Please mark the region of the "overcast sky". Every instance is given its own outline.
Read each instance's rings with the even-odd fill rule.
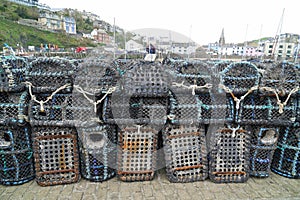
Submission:
[[[182,1],[158,0],[145,1],[141,0],[103,0],[99,1],[93,0],[85,0],[81,1],[69,0],[39,0],[40,3],[44,3],[48,5],[52,8],[71,8],[81,10],[89,11],[98,15],[105,21],[110,22],[113,26],[114,18],[117,26],[129,31],[144,28],[160,28],[175,31],[185,35],[189,37],[196,42],[202,45],[212,42],[218,41],[223,27],[224,29],[226,43],[232,42],[236,43],[268,36],[272,37],[276,34],[283,11],[285,8],[281,33],[293,33],[300,34],[300,13],[299,0],[208,0],[204,1],[198,0],[186,0]]]

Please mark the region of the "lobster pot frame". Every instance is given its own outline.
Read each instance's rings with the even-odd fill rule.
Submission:
[[[296,98],[290,98],[286,105],[283,108],[282,113],[278,112],[280,111],[279,105],[277,103],[277,99],[274,97],[263,96],[259,94],[250,94],[241,102],[239,114],[238,112],[237,117],[237,122],[241,124],[249,124],[272,125],[290,125],[295,123],[297,114],[298,103]]]
[[[177,65],[176,67],[172,67],[173,69],[169,70],[173,78],[171,87],[171,91],[175,93],[176,94],[182,93],[186,94],[188,92],[195,93],[197,94],[203,92],[208,92],[208,90],[212,85],[212,76],[211,78],[212,72],[208,69],[210,69],[210,67],[207,63],[198,61],[196,62],[183,62],[178,66],[178,64],[174,64]]]
[[[248,128],[247,128],[250,132],[251,137],[250,148],[250,163],[249,167],[250,171],[249,172],[251,176],[262,177],[268,177],[270,173],[270,169],[274,152],[276,148],[279,134],[279,128],[269,127],[256,127],[252,126]]]
[[[35,163],[36,175],[36,181],[39,185],[44,186],[63,184],[74,183],[78,181],[80,177],[79,164],[79,156],[77,148],[77,133],[75,128],[64,127],[46,126],[41,126],[37,127],[33,126],[33,146]]]
[[[67,59],[60,58],[46,57],[38,58],[30,63],[30,67],[26,73],[26,81],[30,83],[32,88],[31,88],[33,93],[51,93],[59,89],[64,86],[66,87],[60,91],[63,92],[71,92],[74,80],[74,77],[77,69],[73,62]]]
[[[161,98],[139,97],[131,97],[124,95],[116,94],[111,96],[109,96],[104,100],[102,120],[106,123],[112,124],[116,124],[120,126],[124,126],[134,124],[142,125],[149,124],[154,126],[152,127],[160,127],[165,124],[167,119],[169,100],[166,98]]]
[[[118,158],[118,178],[123,181],[148,181],[153,179],[155,174],[156,167],[157,151],[157,144],[158,136],[157,131],[152,129],[148,127],[143,127],[139,126],[137,127],[127,127],[121,130],[118,137],[118,142],[119,146],[117,160]]]
[[[242,129],[241,128],[237,129],[221,128],[212,133],[210,148],[209,163],[209,177],[213,182],[218,183],[235,183],[246,182],[249,177],[249,141],[250,143],[249,133]]]
[[[81,170],[81,175],[85,178],[92,181],[104,181],[109,179],[115,176],[116,174],[115,168],[117,163],[117,139],[116,135],[117,131],[115,125],[97,125],[95,126],[78,128],[79,140],[80,158]]]
[[[300,178],[300,141],[299,132],[300,130],[298,126],[290,126],[288,127],[284,127],[280,128],[280,133],[276,150],[275,151],[273,157],[273,161],[271,166],[271,170],[277,174],[290,178]]]
[[[15,185],[22,184],[34,179],[35,175],[33,153],[31,142],[31,130],[29,124],[23,126],[19,126],[15,125],[14,127],[8,126],[0,126],[0,160],[1,158],[0,167],[0,184],[7,185]]]
[[[261,83],[261,87],[267,87],[275,90],[278,94],[282,96],[286,96],[290,93],[296,88],[299,87],[299,73],[296,67],[293,63],[290,63],[285,61],[278,63],[274,64],[270,64],[264,67],[265,73],[264,71]],[[273,92],[265,91],[266,96],[267,95],[274,95]]]
[[[100,105],[95,106],[86,99],[83,95],[79,93],[74,92],[71,94],[64,94],[58,93],[52,96],[52,97],[48,102],[47,100],[52,94],[36,94],[35,97],[37,101],[33,100],[30,101],[29,110],[30,123],[35,126],[40,125],[51,126],[80,126],[80,124],[83,124],[92,120],[93,121],[98,120],[98,113]],[[88,97],[92,99],[96,102],[97,97],[92,95]],[[37,102],[44,101],[43,104]]]
[[[16,93],[0,92],[0,125],[5,125],[8,123],[13,123],[13,124],[17,123],[21,125],[21,124],[25,124],[26,121],[28,116],[28,106],[30,97],[27,91],[25,91],[21,93]]]
[[[104,60],[86,59],[85,59],[83,63],[81,63],[75,78],[74,82],[74,86],[77,91],[78,91],[78,85],[83,91],[94,94],[99,94],[104,93],[110,90],[111,88],[116,86],[119,79],[120,79],[119,75],[117,71],[112,65],[111,63]]]
[[[27,62],[24,58],[18,57],[3,57],[5,58],[0,58],[0,91],[3,92],[20,92],[25,90],[24,80],[25,78],[25,71],[26,71],[28,67],[28,63]]]
[[[257,67],[253,64],[249,62],[236,62],[232,63],[222,71],[220,73],[221,84],[225,86],[231,90],[234,94],[240,94],[247,93],[252,87],[259,86],[261,75]]]
[[[172,182],[190,182],[204,180],[208,177],[208,166],[206,146],[205,131],[204,127],[196,125],[167,125],[163,134],[164,149],[166,164],[167,178]]]
[[[168,96],[169,76],[166,72],[161,64],[157,63],[141,61],[136,63],[135,62],[135,66],[128,70],[123,76],[123,82],[122,86],[124,87],[124,92],[131,96],[138,97],[166,97]]]

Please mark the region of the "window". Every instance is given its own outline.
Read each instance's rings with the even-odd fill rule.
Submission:
[[[291,54],[291,50],[287,50],[287,54]]]
[[[273,48],[273,45],[269,45],[269,48]]]
[[[279,48],[282,49],[283,47],[283,45],[279,45]]]
[[[292,45],[288,45],[288,47],[286,48],[291,49],[292,47]]]
[[[282,54],[282,50],[279,50],[278,53],[281,54]]]
[[[270,50],[267,52],[271,54],[272,52],[272,50]]]

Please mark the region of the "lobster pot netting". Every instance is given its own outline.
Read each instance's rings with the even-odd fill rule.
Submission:
[[[20,92],[25,90],[24,80],[25,78],[25,71],[27,70],[28,66],[28,62],[24,58],[18,57],[5,57],[1,58],[0,56],[0,91],[3,92]]]
[[[116,94],[111,96],[109,96],[105,99],[103,108],[103,113],[102,117],[104,122],[112,124],[117,124],[120,126],[134,124],[141,124],[139,125],[150,124],[154,127],[159,127],[166,123],[167,117],[167,111],[169,102],[167,98],[159,98],[153,97],[155,98],[145,97],[130,97],[126,95]]]
[[[204,127],[196,125],[167,125],[163,133],[164,149],[166,164],[167,178],[172,182],[190,182],[203,180],[208,177],[208,166],[206,146],[205,131]]]
[[[48,57],[44,57],[42,58],[38,58],[30,63],[30,67],[26,73],[26,78],[27,84],[31,89],[33,93],[51,93],[58,90],[62,92],[71,92],[74,80],[74,78],[77,68],[72,61],[68,60],[68,59]]]
[[[22,126],[13,126],[15,127],[7,126],[0,126],[0,160],[1,158],[0,165],[0,184],[7,185],[15,185],[22,184],[34,179],[35,175],[33,157],[33,152],[31,144],[31,131],[28,125]]]
[[[241,128],[234,128],[236,129],[228,128],[221,128],[212,133],[212,138],[210,138],[210,142],[209,165],[209,177],[213,182],[218,183],[236,183],[245,182],[248,180],[249,176],[249,133]]]
[[[212,86],[212,76],[211,78],[212,73],[210,69],[210,65],[204,62],[186,62],[182,61],[179,66],[177,63],[171,64],[171,69],[168,70],[172,76],[172,78],[171,91],[177,94],[180,93],[185,93],[189,92],[193,94],[203,92],[208,92],[208,91]]]
[[[118,137],[118,144],[119,146],[117,160],[118,158],[118,171],[117,173],[120,180],[125,181],[148,181],[153,179],[155,174],[156,167],[157,151],[157,144],[158,136],[157,131],[152,129],[148,127],[136,126],[138,127],[127,127],[121,130]]]
[[[167,97],[168,93],[169,80],[170,78],[161,64],[149,62],[141,61],[137,63],[136,62],[135,66],[130,69],[123,75],[122,86],[124,92],[131,96],[140,97]]]
[[[246,93],[253,87],[258,87],[260,81],[261,75],[258,69],[254,64],[247,62],[235,62],[233,63],[232,63],[222,71],[220,73],[221,84],[228,88],[231,91],[235,94],[241,94]]]
[[[33,146],[35,163],[36,175],[36,180],[39,185],[44,186],[63,184],[74,183],[78,181],[80,177],[79,166],[79,156],[77,148],[77,136],[76,129],[67,127],[43,126],[36,127],[34,126],[32,131],[33,133]]]
[[[237,115],[237,119],[238,123],[243,124],[249,124],[272,125],[289,125],[294,124],[296,120],[298,107],[298,103],[296,98],[290,98],[286,105],[281,108],[278,104],[277,98],[273,97],[263,96],[259,94],[249,94],[241,103],[239,112]]]
[[[273,157],[273,161],[271,166],[271,170],[276,173],[283,176],[291,178],[300,178],[300,130],[298,126],[291,126],[287,127],[284,127],[280,128],[280,132],[277,147],[274,153]]]
[[[8,123],[14,123],[23,124],[26,122],[28,115],[28,106],[30,97],[27,91],[25,91],[21,93],[16,93],[0,92],[0,125],[5,125]]]
[[[111,63],[105,60],[95,59],[85,59],[84,62],[80,63],[78,71],[76,74],[75,80],[74,82],[74,86],[77,91],[83,92],[91,94],[99,94],[108,92],[109,90],[117,85],[117,81],[119,80],[119,74],[116,69],[115,69]]]
[[[117,164],[116,155],[117,157],[117,131],[115,125],[94,125],[96,126],[78,128],[79,142],[80,157],[81,175],[85,178],[92,181],[104,181],[109,179],[115,176],[116,174],[115,168]]]
[[[63,125],[72,126],[79,126],[90,121],[98,121],[98,112],[100,109],[100,104],[93,104],[85,97],[80,93],[74,92],[71,94],[55,94],[49,100],[50,94],[36,94],[35,97],[36,100],[30,100],[29,110],[30,122],[33,125],[44,125],[65,126]],[[92,100],[92,102],[96,102],[98,97],[89,94],[88,98]]]
[[[281,62],[279,63],[266,65],[264,69],[264,71],[261,83],[261,87],[267,87],[272,89],[278,94],[281,96],[285,96],[295,92],[292,90],[298,90],[299,84],[299,73],[295,65],[291,63],[285,62]],[[267,91],[264,92],[269,95],[274,95],[274,92]]]
[[[251,176],[262,177],[268,177],[270,173],[270,169],[274,152],[276,148],[279,134],[279,128],[271,127],[262,127],[250,126],[246,129],[250,131],[251,140],[250,138],[250,162],[249,167],[250,171],[249,172]]]

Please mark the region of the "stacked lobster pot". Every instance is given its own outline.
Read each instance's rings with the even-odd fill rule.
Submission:
[[[168,94],[168,76],[164,71],[160,63],[147,62],[139,61],[124,63],[123,61],[118,69],[123,73],[116,91],[107,97],[104,103],[103,121],[110,124],[116,124],[120,130],[118,134],[117,171],[118,178],[123,181],[138,181],[153,180],[157,164],[156,161],[157,157],[158,135],[159,131],[165,123],[167,118],[168,99],[166,98]]]
[[[277,147],[274,153],[271,168],[272,171],[281,175],[292,178],[299,178],[300,174],[299,165],[300,161],[299,154],[299,113],[299,79],[298,70],[294,64],[287,62],[279,62],[281,63],[274,64],[265,69],[264,75],[262,81],[262,85],[261,89],[266,97],[271,103],[267,104],[269,108],[268,113],[269,122],[279,127],[279,135]]]
[[[27,122],[28,116],[28,105],[30,97],[28,93],[25,89],[24,80],[25,72],[28,66],[27,62],[25,59],[18,57],[2,57],[0,60],[0,161],[0,184],[9,185],[15,185],[24,183],[34,179],[35,175],[34,169],[33,154],[31,143],[31,131],[29,123]]]
[[[229,112],[231,117],[226,116],[223,125],[220,123],[212,127],[209,130],[210,135],[208,135],[210,152],[209,155],[209,176],[212,181],[218,183],[226,183],[231,182],[235,183],[248,181],[249,175],[249,152],[250,136],[249,131],[239,124],[236,119],[236,113],[240,110],[241,104],[244,98],[256,91],[256,87],[258,86],[260,78],[260,74],[256,67],[250,63],[246,62],[238,62],[234,63],[228,63],[224,66],[219,63],[215,64],[215,70],[220,75],[215,79],[219,81],[217,93],[224,95],[225,99],[230,99],[230,108]]]
[[[109,179],[115,176],[116,172],[117,141],[117,125],[105,123],[101,121],[104,101],[108,95],[111,95],[115,90],[119,74],[114,66],[112,62],[96,59],[86,59],[80,66],[74,84],[74,88],[73,95],[82,102],[79,106],[83,107],[84,106],[87,112],[84,117],[82,112],[77,114],[81,116],[80,122],[76,126],[78,131],[79,141],[80,165],[81,174],[86,180],[101,182]]]
[[[206,129],[205,124],[208,124],[210,120],[210,115],[213,108],[211,102],[210,90],[212,86],[211,81],[211,74],[209,70],[209,66],[203,62],[194,62],[172,61],[167,64],[171,66],[172,81],[169,93],[170,105],[168,115],[168,122],[163,131],[163,140],[166,165],[167,177],[171,182],[190,182],[203,180],[208,177],[208,167],[206,143],[205,130]]]
[[[66,59],[42,57],[32,61],[28,70],[26,77],[26,84],[31,98],[29,106],[29,111],[30,123],[32,127],[32,135],[36,174],[36,180],[39,185],[44,186],[78,182],[80,177],[79,168],[79,159],[77,139],[77,132],[74,126],[77,122],[73,117],[83,115],[80,109],[85,106],[80,104],[83,103],[73,97],[72,92],[73,85],[76,68],[74,63]],[[85,113],[90,112],[85,110]]]

